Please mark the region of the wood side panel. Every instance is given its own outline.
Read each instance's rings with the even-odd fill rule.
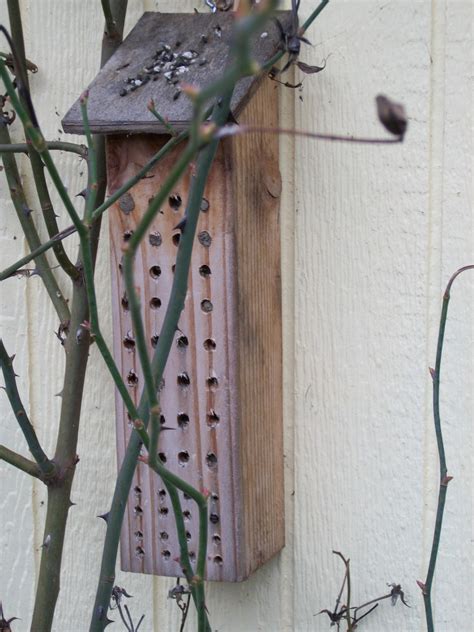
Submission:
[[[278,135],[249,134],[236,137],[226,144],[235,210],[237,312],[237,341],[239,368],[240,411],[239,444],[242,466],[242,486],[244,513],[244,539],[246,550],[246,567],[243,575],[248,575],[284,547],[282,371],[281,271],[279,210],[281,187],[278,159]],[[257,125],[278,126],[278,98],[274,83],[266,80],[240,117],[240,121]]]

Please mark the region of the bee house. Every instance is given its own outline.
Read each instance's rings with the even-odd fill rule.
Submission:
[[[164,430],[159,437],[159,457],[169,469],[199,488],[209,490],[209,534],[206,578],[221,581],[241,581],[283,548],[284,540],[282,396],[282,359],[279,210],[281,185],[278,158],[278,136],[250,132],[222,140],[203,197],[189,276],[188,292],[159,392]],[[107,134],[107,177],[110,195],[138,172],[169,139],[169,132],[146,107],[151,98],[160,114],[177,130],[187,129],[193,106],[180,89],[180,80],[204,88],[222,75],[231,42],[234,17],[233,13],[179,14],[145,13],[126,39],[89,87],[88,111],[92,132]],[[161,479],[143,463],[138,464],[120,539],[122,570],[177,577],[182,574],[172,506]],[[136,403],[142,394],[143,382],[121,270],[122,249],[183,150],[184,144],[177,146],[109,209],[110,252],[115,359]],[[190,173],[185,175],[158,214],[135,259],[135,277],[151,354],[156,346],[170,293],[180,233],[176,226],[184,216],[190,183]],[[233,95],[232,114],[241,122],[257,126],[278,127],[278,84],[262,76],[241,79]],[[271,21],[254,37],[253,56],[260,64],[271,58],[280,45],[279,30]],[[180,492],[191,560],[197,556],[199,522],[196,504]],[[132,430],[118,392],[116,398],[117,447],[120,464]],[[74,104],[62,122],[66,132],[83,133],[79,102]],[[282,21],[290,20],[287,12],[279,14]]]

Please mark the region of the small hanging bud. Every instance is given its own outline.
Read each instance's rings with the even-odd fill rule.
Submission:
[[[403,105],[392,101],[384,95],[377,95],[376,100],[378,117],[385,129],[396,136],[403,138],[407,128],[407,118],[404,106]]]

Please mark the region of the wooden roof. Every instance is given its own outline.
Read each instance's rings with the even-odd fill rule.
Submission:
[[[192,106],[188,98],[180,92],[179,81],[202,87],[209,85],[221,75],[224,69],[233,31],[234,13],[171,14],[146,12],[141,18],[125,40],[89,86],[88,112],[91,130],[98,133],[145,132],[162,133],[167,131],[147,109],[147,103],[154,98],[157,111],[168,120],[178,130],[184,129],[191,118]],[[260,63],[267,61],[278,49],[281,40],[275,21],[270,22],[255,35],[252,46],[254,58]],[[259,81],[260,77],[249,77],[241,80],[236,87],[232,102],[232,110],[236,115],[241,110]],[[72,133],[83,133],[83,128],[79,100],[77,100],[62,120],[64,131]],[[288,25],[291,12],[279,12],[279,20]]]

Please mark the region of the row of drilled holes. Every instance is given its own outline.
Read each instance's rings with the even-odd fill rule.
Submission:
[[[139,380],[137,373],[132,369],[127,373],[127,383],[129,387],[134,388],[138,386]],[[219,385],[219,382],[217,376],[211,375],[206,378],[206,387],[210,390],[215,391]],[[177,380],[178,385],[186,388],[190,383],[190,379],[186,372],[178,375]],[[214,414],[216,413],[209,413],[212,418],[213,416],[214,421],[218,421],[219,417]],[[164,386],[164,380],[162,380],[159,390],[162,390]]]
[[[135,341],[131,331],[128,331],[123,339],[123,344],[126,349],[132,352],[135,348]],[[216,349],[217,345],[215,340],[211,338],[207,338],[203,343],[204,349],[208,351],[213,351]],[[189,344],[188,338],[183,335],[177,339],[176,343],[179,348],[186,348]],[[158,334],[154,334],[150,340],[153,348],[156,348],[159,338]]]
[[[212,242],[212,238],[209,232],[205,230],[198,232],[198,240],[201,245],[207,248],[209,248]],[[157,231],[149,234],[149,241],[150,245],[154,247],[160,247],[163,241],[161,234]],[[123,232],[123,238],[124,242],[129,242],[134,232],[133,230],[128,229]],[[180,241],[181,232],[178,232],[172,235],[172,241],[175,246],[178,246]],[[180,230],[176,228],[172,230]]]

